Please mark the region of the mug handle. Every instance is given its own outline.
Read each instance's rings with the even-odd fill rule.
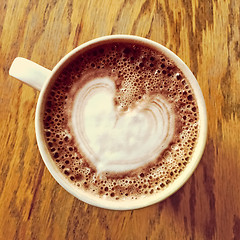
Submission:
[[[41,91],[42,88],[45,82],[48,78],[50,76],[51,72],[50,70],[39,65],[27,59],[20,57],[16,57],[18,58],[15,58],[9,70],[9,75],[16,78],[21,81],[34,88],[40,91]]]

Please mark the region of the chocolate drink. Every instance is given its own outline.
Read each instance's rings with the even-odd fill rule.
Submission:
[[[61,72],[49,91],[46,101],[44,116],[44,128],[48,147],[53,159],[61,172],[76,186],[98,196],[111,199],[135,199],[159,192],[168,187],[180,174],[191,159],[199,135],[199,116],[197,103],[192,87],[181,71],[172,60],[167,58],[164,54],[158,51],[137,43],[114,42],[89,49],[82,53]]]

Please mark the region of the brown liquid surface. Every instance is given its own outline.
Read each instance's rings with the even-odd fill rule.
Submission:
[[[134,199],[161,191],[174,181],[184,169],[190,160],[198,138],[199,124],[199,117],[198,108],[193,90],[186,78],[173,62],[160,52],[137,44],[115,43],[100,46],[87,51],[67,66],[57,79],[48,94],[45,108],[44,119],[45,134],[49,150],[60,171],[74,184],[96,195],[108,197],[112,199],[122,199],[127,198]],[[95,76],[100,77],[108,76],[115,80],[116,94],[114,101],[115,105],[120,108],[122,112],[132,110],[145,96],[150,97],[156,95],[161,95],[171,103],[174,109],[175,119],[175,125],[174,136],[168,147],[152,162],[132,171],[121,173],[106,173],[98,174],[94,165],[85,157],[83,152],[76,143],[72,130],[69,125],[72,103],[74,99],[74,95],[77,90],[83,87],[85,83],[92,80]]]

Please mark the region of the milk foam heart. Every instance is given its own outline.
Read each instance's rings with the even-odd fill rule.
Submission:
[[[139,101],[134,108],[127,111],[123,111],[114,105],[115,87],[115,81],[108,77],[94,79],[86,83],[83,87],[78,90],[73,101],[73,105],[71,122],[73,131],[78,144],[86,156],[95,166],[98,172],[123,172],[133,170],[146,164],[156,159],[163,150],[167,148],[173,137],[175,121],[174,114],[170,103],[162,96],[157,94],[150,97],[146,97]]]

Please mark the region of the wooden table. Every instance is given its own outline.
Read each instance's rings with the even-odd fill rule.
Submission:
[[[226,1],[222,0],[190,1],[177,0],[173,1],[167,0],[78,0],[71,1],[59,0],[40,1],[20,0],[0,0],[0,7],[0,134],[0,239],[105,239],[158,239],[240,239],[240,124],[240,44],[239,40],[240,8],[239,0]],[[202,89],[207,104],[209,125],[207,145],[200,164],[191,178],[179,191],[165,201],[143,209],[119,212],[97,208],[86,204],[76,199],[59,186],[47,170],[40,156],[36,142],[34,126],[34,115],[38,96],[38,92],[8,75],[9,68],[14,58],[21,55],[50,69],[68,52],[77,46],[93,38],[111,34],[134,34],[151,39],[163,44],[177,54],[188,65],[195,75]]]

